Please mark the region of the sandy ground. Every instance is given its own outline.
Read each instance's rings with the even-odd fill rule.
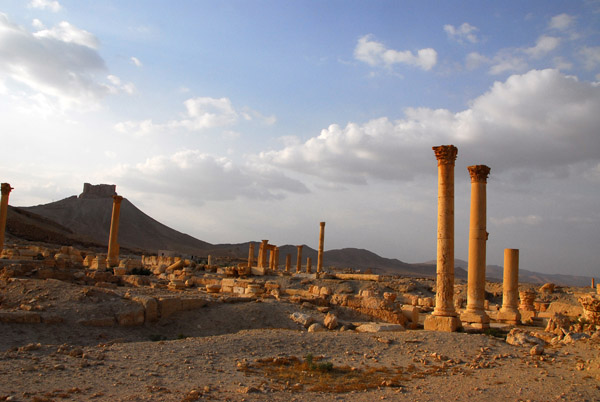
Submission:
[[[446,333],[411,330],[402,332],[362,333],[347,331],[308,332],[290,319],[288,314],[298,311],[321,314],[298,305],[271,299],[260,302],[232,303],[213,302],[200,309],[180,313],[154,324],[131,328],[117,327],[97,328],[78,325],[76,319],[118,307],[119,297],[113,293],[56,281],[20,280],[0,283],[2,309],[9,309],[24,303],[39,307],[44,314],[66,317],[63,323],[51,324],[0,324],[0,400],[25,401],[175,401],[208,400],[253,401],[408,400],[412,401],[467,400],[502,400],[543,401],[560,400],[589,401],[600,400],[600,338],[589,339],[566,345],[546,346],[543,356],[530,356],[529,347],[510,346],[503,339],[484,334]],[[341,373],[344,368],[362,377],[364,384],[380,375],[377,386],[366,390],[338,392],[311,391],[313,385],[301,378],[325,376],[320,370],[300,369],[289,371],[296,376],[282,379],[266,372],[263,366],[272,368],[292,357],[303,359],[309,354],[323,358],[319,362],[332,362],[330,374]],[[326,381],[326,389],[341,385],[348,380],[340,375]],[[346,312],[346,319],[361,319]]]

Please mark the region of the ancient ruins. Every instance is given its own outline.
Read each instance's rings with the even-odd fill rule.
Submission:
[[[486,186],[490,168],[485,165],[468,166],[471,183],[468,271],[467,283],[454,277],[454,169],[458,151],[452,144],[433,147],[438,167],[438,206],[436,278],[405,277],[373,274],[328,266],[324,248],[325,222],[320,222],[315,272],[312,266],[315,251],[306,245],[284,246],[272,244],[266,239],[249,243],[247,257],[237,258],[216,254],[192,256],[168,252],[141,255],[121,250],[118,238],[120,225],[127,225],[120,213],[124,198],[116,193],[116,186],[95,187],[87,184],[86,197],[112,197],[112,214],[106,249],[5,241],[8,201],[12,186],[3,182],[0,209],[0,332],[14,326],[43,328],[32,333],[42,336],[61,327],[103,331],[97,336],[108,337],[110,331],[133,329],[153,331],[168,325],[183,325],[215,309],[228,309],[218,317],[234,314],[236,306],[260,304],[277,319],[268,328],[294,329],[327,337],[329,333],[376,333],[378,341],[389,347],[395,336],[410,336],[399,343],[419,343],[421,339],[441,339],[442,333],[501,334],[503,348],[524,348],[526,357],[543,358],[557,348],[577,342],[598,342],[600,325],[600,287],[593,280],[589,288],[572,290],[550,283],[539,286],[519,282],[519,249],[504,249],[503,284],[486,281]],[[49,302],[51,293],[10,301],[24,292],[10,289],[36,284],[64,287],[76,293],[77,314],[68,313]],[[482,363],[488,346],[481,346],[477,356],[468,366],[434,352],[427,356],[443,363],[439,370],[453,366],[459,372],[493,366],[492,362]],[[250,314],[234,318],[240,329],[262,328]],[[37,344],[21,345],[17,336],[9,340],[20,352],[22,347],[37,349]],[[237,362],[237,371],[252,370],[252,364],[244,360]],[[397,386],[396,380],[382,380],[377,389]],[[414,357],[412,364],[432,365],[421,357]],[[203,321],[187,330],[196,331],[206,325]],[[209,334],[222,334],[216,327]],[[273,357],[277,351],[267,348]]]

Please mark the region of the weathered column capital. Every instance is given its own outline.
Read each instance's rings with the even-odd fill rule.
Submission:
[[[113,202],[117,204],[120,204],[122,202],[123,198],[122,196],[117,195],[113,195]]]
[[[453,145],[442,145],[438,146],[432,147],[439,165],[454,165],[457,157],[458,149]]]
[[[4,195],[9,195],[13,188],[11,187],[9,183],[1,183],[1,194]]]
[[[467,167],[471,178],[471,183],[486,183],[490,172],[490,167],[483,165],[473,165]]]

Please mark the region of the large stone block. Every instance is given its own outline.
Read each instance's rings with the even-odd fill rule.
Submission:
[[[131,306],[124,310],[115,313],[115,318],[119,325],[124,326],[134,326],[143,325],[145,318],[145,309],[140,305],[135,305]]]
[[[398,324],[380,323],[366,323],[357,327],[356,330],[358,332],[365,332],[372,333],[392,331],[403,331],[406,329],[402,325]]]
[[[158,320],[158,303],[156,299],[152,297],[148,296],[136,296],[132,298],[132,300],[142,305],[144,309],[144,314],[145,322],[153,322]]]
[[[424,326],[424,330],[447,332],[454,332],[461,328],[461,322],[458,317],[454,317],[438,316],[430,315],[425,319]]]
[[[183,309],[182,302],[180,298],[159,298],[158,302],[159,308],[159,314],[160,318],[166,318]]]

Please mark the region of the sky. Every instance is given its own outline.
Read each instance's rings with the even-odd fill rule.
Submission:
[[[520,268],[542,272],[600,276],[600,1],[368,1],[234,1],[0,0],[0,181],[12,184],[11,206],[42,205],[81,193],[84,182],[116,184],[118,192],[161,223],[210,243],[234,243],[267,239],[273,244],[318,246],[319,222],[325,221],[325,249],[356,247],[407,262],[424,262],[436,258],[437,166],[432,147],[452,143],[459,149],[455,170],[455,257],[468,259],[470,183],[467,165],[486,164],[492,169],[487,183],[487,264],[503,265],[503,249],[520,248]]]

